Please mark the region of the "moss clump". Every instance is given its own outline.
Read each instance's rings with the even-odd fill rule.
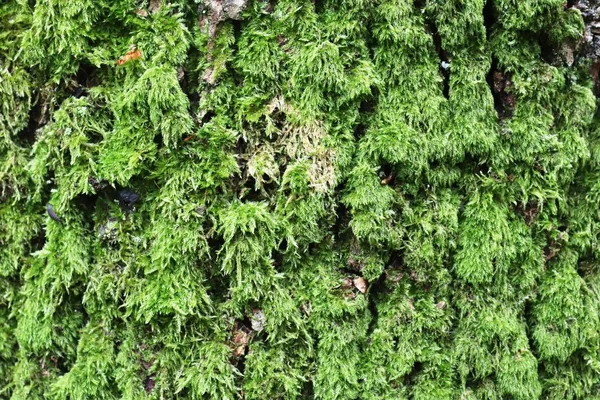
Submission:
[[[597,60],[590,59],[594,17],[559,0],[492,1],[386,0],[174,1],[4,0],[0,12],[0,399],[235,399],[307,398],[328,399],[600,399],[600,211],[600,145],[596,106]]]

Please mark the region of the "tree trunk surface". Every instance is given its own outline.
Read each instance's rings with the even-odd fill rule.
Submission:
[[[600,399],[600,127],[596,112],[600,83],[600,0],[4,0],[0,6],[0,399],[467,399]]]

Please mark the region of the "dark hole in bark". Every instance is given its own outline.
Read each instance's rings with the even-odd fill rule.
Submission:
[[[493,97],[494,102],[494,106],[496,110],[499,115],[503,113],[503,106],[500,97],[499,93],[495,90],[494,79],[494,74],[497,70],[498,66],[498,61],[496,57],[493,57],[490,69],[486,77],[487,82]]]
[[[514,95],[511,93],[510,88],[512,84],[510,73],[506,73],[499,69],[497,57],[493,57],[490,69],[486,78],[489,87],[494,100],[494,106],[499,118],[503,119],[512,118],[516,100]]]
[[[443,86],[442,91],[445,98],[449,100],[450,80],[450,63],[448,55],[442,45],[442,39],[437,27],[435,23],[430,19],[426,19],[426,28],[430,33],[432,37],[436,52],[437,52],[439,60],[439,69],[440,73],[443,78]]]
[[[496,17],[494,7],[494,2],[491,0],[487,0],[484,6],[483,10],[484,24],[486,31],[486,36],[488,39],[490,38],[492,29],[497,20]]]
[[[322,0],[312,0],[313,6],[314,4],[314,9],[316,13],[322,13],[324,10],[324,1]]]

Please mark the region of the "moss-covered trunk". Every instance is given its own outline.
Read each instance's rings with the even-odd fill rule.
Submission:
[[[278,0],[4,0],[0,6],[0,398],[13,399],[484,399],[600,399],[600,131],[595,120],[597,82],[600,69],[600,3],[584,0]]]

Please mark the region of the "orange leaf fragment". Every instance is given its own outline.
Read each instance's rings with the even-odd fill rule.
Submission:
[[[133,60],[141,58],[142,55],[139,49],[133,49],[129,51],[124,56],[120,57],[117,61],[117,65],[121,65],[130,61]]]

